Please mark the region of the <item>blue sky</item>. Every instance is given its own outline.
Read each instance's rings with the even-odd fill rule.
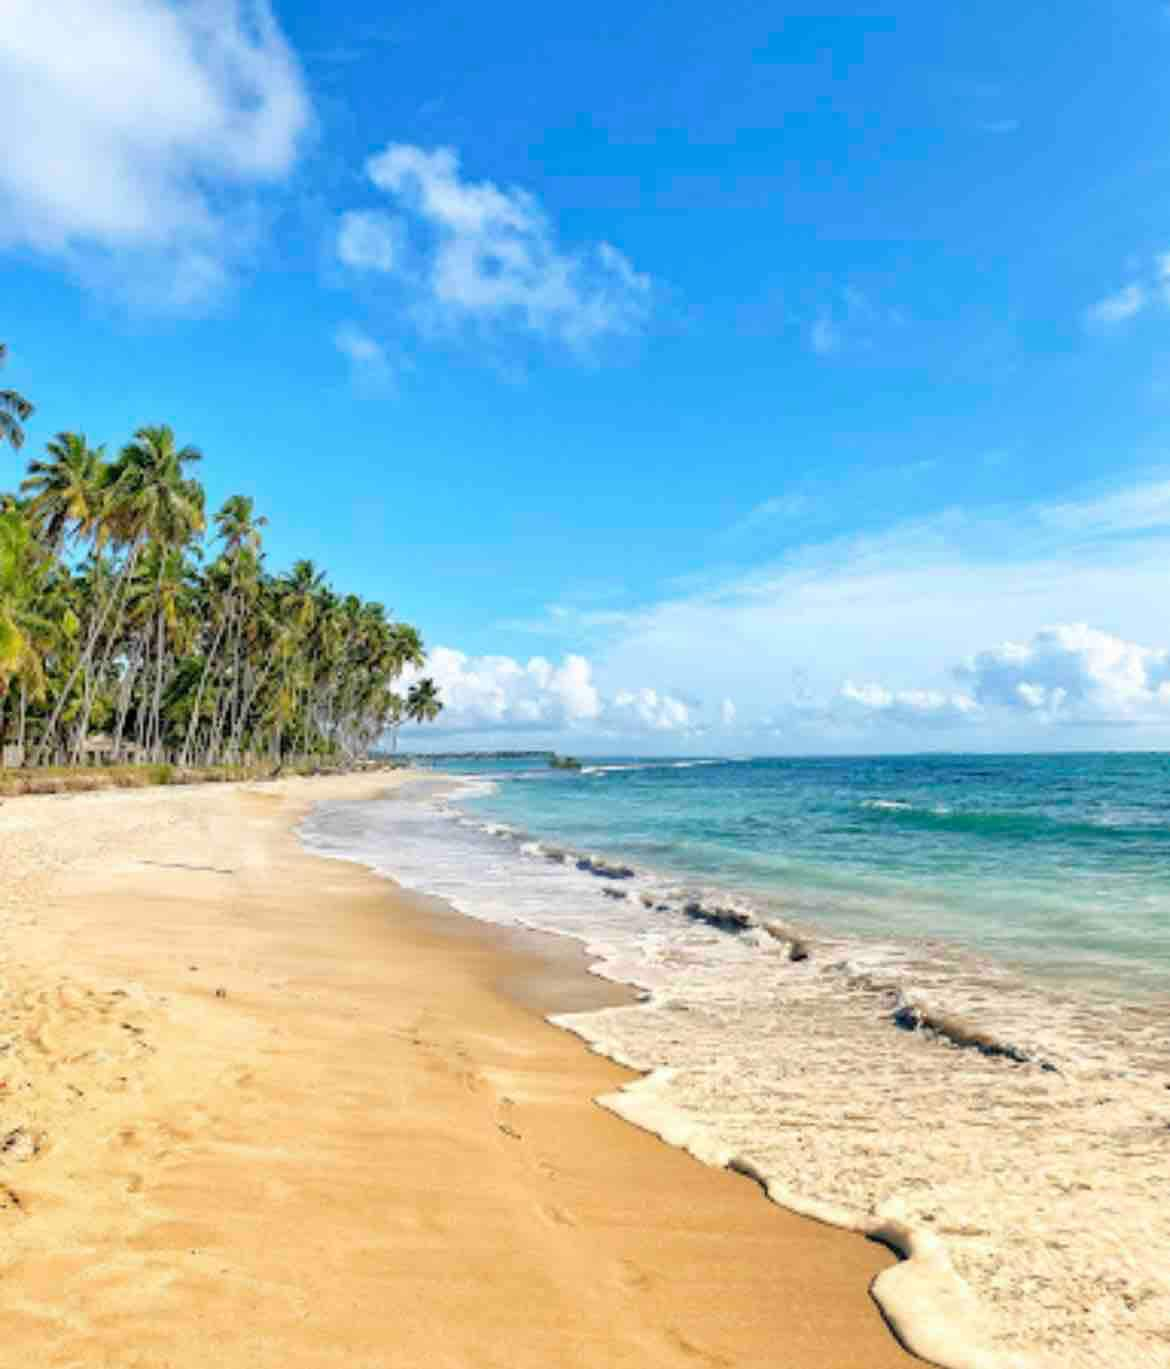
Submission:
[[[269,517],[272,566],[308,554],[338,585],[380,599],[422,627],[449,704],[437,745],[552,743],[581,750],[827,751],[1166,745],[1170,700],[1163,605],[1170,544],[1170,151],[1170,13],[1165,6],[870,5],[594,5],[580,12],[540,5],[261,4],[250,0],[11,0],[0,42],[0,86],[9,154],[0,170],[0,267],[10,382],[38,403],[29,448],[67,427],[116,446],[141,422],[166,421],[203,448],[210,496],[250,492]],[[15,483],[18,462],[0,454],[0,483]]]

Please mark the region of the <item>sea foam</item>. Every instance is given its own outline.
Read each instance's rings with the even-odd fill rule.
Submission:
[[[639,1004],[551,1019],[643,1077],[599,1102],[710,1164],[728,1166],[754,1178],[773,1199],[792,1210],[883,1239],[905,1258],[876,1281],[873,1294],[908,1347],[950,1369],[1079,1369],[1170,1365],[1170,1092],[1170,1018],[1159,1005],[1096,1001],[1021,981],[1002,968],[930,943],[847,937],[721,890],[533,839],[461,813],[448,799],[321,805],[303,826],[304,840],[323,853],[361,862],[482,919],[571,935],[586,945],[596,973],[642,989]]]

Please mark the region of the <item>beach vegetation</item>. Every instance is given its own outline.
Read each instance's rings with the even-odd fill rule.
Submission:
[[[426,659],[418,628],[394,618],[381,604],[333,589],[324,570],[305,558],[280,573],[267,568],[263,540],[266,521],[246,494],[232,495],[209,517],[203,487],[192,472],[203,456],[165,424],[139,428],[112,458],[80,432],[61,432],[31,461],[19,489],[0,494],[0,766],[35,768],[49,778],[52,766],[128,767],[159,784],[199,767],[218,779],[230,769],[354,763],[402,725],[432,722],[444,707],[433,679],[417,677]],[[0,400],[0,437],[19,447],[31,404],[5,390]]]

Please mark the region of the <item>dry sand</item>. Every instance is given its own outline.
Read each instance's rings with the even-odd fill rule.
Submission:
[[[588,977],[570,943],[483,927],[352,866],[308,856],[292,834],[293,820],[318,798],[370,796],[389,782],[383,777],[7,800],[0,813],[0,1367],[59,1369],[268,1369],[619,1366],[782,1366],[786,1369],[882,1369],[914,1363],[889,1336],[866,1287],[893,1256],[855,1236],[797,1218],[768,1203],[747,1179],[701,1166],[590,1102],[632,1077],[541,1020],[540,1013],[614,1001],[615,988]]]

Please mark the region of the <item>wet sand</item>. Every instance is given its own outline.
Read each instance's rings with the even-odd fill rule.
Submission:
[[[291,828],[316,799],[371,796],[389,783],[381,777],[7,800],[0,819],[0,1366],[270,1369],[622,1366],[783,1366],[787,1369],[882,1369],[915,1364],[888,1332],[866,1288],[894,1257],[860,1237],[798,1218],[767,1202],[748,1179],[705,1167],[592,1103],[634,1077],[540,1017],[620,1000],[621,990],[588,976],[572,943],[480,925],[358,868],[306,854]]]

